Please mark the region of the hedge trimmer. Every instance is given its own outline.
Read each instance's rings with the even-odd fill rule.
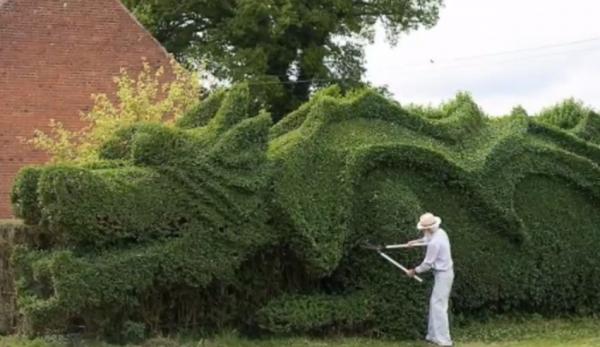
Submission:
[[[390,246],[380,245],[382,246],[373,245],[365,241],[364,248],[374,250],[385,259],[395,266],[402,270],[404,273],[408,274],[408,269],[386,254],[381,249],[392,249],[405,248],[420,247],[428,245],[424,243],[405,244],[389,245]],[[415,275],[413,278],[419,282],[424,282],[419,276]]]

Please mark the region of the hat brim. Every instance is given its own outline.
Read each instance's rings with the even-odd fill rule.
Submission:
[[[421,230],[426,229],[436,228],[440,226],[442,222],[441,218],[439,217],[435,217],[435,223],[430,225],[423,225],[419,222],[417,225],[417,229]]]

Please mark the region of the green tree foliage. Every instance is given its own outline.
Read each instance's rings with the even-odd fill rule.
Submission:
[[[480,318],[495,313],[588,314],[600,311],[599,214],[594,212],[600,204],[600,148],[597,141],[587,137],[595,128],[599,115],[585,109],[575,126],[562,129],[549,121],[548,112],[562,113],[562,106],[532,118],[519,109],[506,118],[488,118],[465,92],[438,108],[403,107],[370,89],[343,95],[337,87],[325,89],[273,127],[269,115],[259,109],[248,86],[240,85],[227,92],[215,93],[171,127],[155,124],[136,125],[118,132],[100,150],[103,161],[85,166],[55,165],[23,169],[13,189],[15,213],[45,233],[45,245],[18,249],[14,256],[17,265],[19,304],[28,332],[61,331],[73,325],[84,325],[89,333],[125,336],[190,328],[203,332],[231,329],[285,333],[351,332],[355,334],[415,337],[424,332],[429,278],[423,286],[409,279],[373,252],[360,247],[365,240],[390,244],[416,237],[415,222],[424,210],[439,214],[452,240],[457,275],[451,303],[456,319]],[[416,265],[423,256],[421,249],[393,253],[402,264]]]
[[[313,89],[336,82],[344,86],[354,86],[361,81],[364,70],[364,44],[372,40],[376,22],[382,23],[391,42],[395,42],[401,33],[424,26],[429,27],[436,23],[442,0],[237,0],[225,1],[203,0],[125,0],[124,2],[165,47],[182,61],[203,66],[218,78],[231,81],[254,81],[257,95],[262,95],[271,106],[277,120],[285,113],[290,111],[306,100]]]
[[[600,143],[600,120],[597,113],[590,108],[585,106],[582,102],[571,98],[551,107],[542,110],[538,118],[545,123],[549,124],[562,129],[568,130],[572,133],[582,138],[596,143]]]

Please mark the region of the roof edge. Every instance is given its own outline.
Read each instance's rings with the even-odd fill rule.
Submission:
[[[170,59],[174,56],[173,55],[167,51],[165,47],[152,35],[133,14],[120,0],[112,0],[118,3],[118,4],[136,24],[146,35],[150,37],[153,42],[159,47],[166,56],[166,57]],[[9,1],[7,0],[0,0],[0,7],[2,3],[2,1]]]

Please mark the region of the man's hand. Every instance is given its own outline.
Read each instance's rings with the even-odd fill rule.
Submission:
[[[407,273],[407,276],[412,277],[416,276],[416,272],[415,269],[409,269]]]
[[[416,247],[417,244],[420,244],[424,241],[420,240],[412,240],[406,243],[408,247]]]

